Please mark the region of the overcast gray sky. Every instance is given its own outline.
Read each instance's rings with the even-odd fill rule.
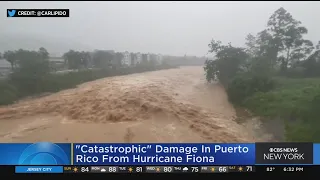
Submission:
[[[301,21],[309,29],[309,33],[306,37],[315,42],[320,41],[320,2],[309,2],[305,1],[297,2],[223,2],[127,2],[95,2],[91,1],[85,2],[37,2],[27,1],[25,2],[14,1],[10,2],[0,2],[0,10],[3,12],[0,18],[0,33],[27,34],[35,34],[43,36],[48,36],[60,39],[72,39],[97,49],[112,49],[117,51],[148,52],[176,55],[194,55],[201,56],[207,53],[208,49],[208,44],[212,38],[226,42],[231,42],[235,45],[242,46],[245,42],[244,38],[249,33],[256,33],[264,29],[268,19],[273,12],[280,7],[283,7],[291,13],[296,19]],[[6,8],[10,9],[27,8],[66,8],[70,9],[70,18],[6,18]]]

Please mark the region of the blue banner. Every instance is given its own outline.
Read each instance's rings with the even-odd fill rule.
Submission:
[[[316,165],[320,165],[320,143],[314,143],[313,146],[313,164]]]
[[[63,166],[16,166],[15,169],[15,173],[63,173]]]
[[[76,165],[255,165],[255,144],[199,144],[121,144],[123,143],[112,144],[76,143],[78,144],[73,144],[73,164]]]
[[[0,165],[71,165],[71,143],[56,143],[56,144],[48,142],[40,142],[38,143],[0,143]],[[47,169],[48,171],[51,169]]]
[[[31,165],[18,168],[17,171],[21,172],[26,171],[32,173],[44,171],[49,172],[60,172],[59,168],[51,168],[51,165],[121,165],[252,165],[256,164],[260,161],[273,161],[265,163],[269,164],[293,164],[298,162],[299,164],[312,164],[320,165],[320,144],[315,143],[313,144],[274,143],[226,144],[219,143],[215,144],[164,144],[146,143],[136,144],[114,143],[115,144],[101,143],[97,144],[93,143],[78,143],[74,144],[66,143],[60,143],[41,142],[37,143],[0,143],[0,165]],[[35,165],[47,165],[46,169],[37,168]],[[303,157],[303,162],[298,161]]]

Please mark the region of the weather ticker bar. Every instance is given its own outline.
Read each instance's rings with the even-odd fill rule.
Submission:
[[[252,166],[65,166],[64,169],[64,173],[220,173],[241,172],[254,172],[256,167]]]
[[[282,172],[316,172],[320,170],[320,166],[304,165],[256,165],[258,166],[247,165],[237,166],[239,165],[235,166],[64,166],[64,170],[63,173],[208,173],[214,174],[217,173],[247,173],[266,172],[270,173],[275,172],[277,173]]]
[[[250,165],[245,165],[241,166],[0,166],[0,174],[10,173],[14,174],[15,173],[49,173],[49,174],[53,173],[57,174],[58,173],[62,174],[66,173],[68,174],[72,173],[81,174],[89,173],[102,174],[128,174],[132,173],[137,174],[137,173],[154,174],[177,173],[188,173],[211,174],[238,173],[254,173],[265,172],[269,173],[276,172],[276,173],[283,172],[302,172],[306,173],[319,172],[320,170],[320,166],[308,165],[258,165],[254,166]]]

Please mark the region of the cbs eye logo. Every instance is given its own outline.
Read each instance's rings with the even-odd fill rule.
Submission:
[[[47,142],[39,142],[41,143],[36,143],[29,146],[21,153],[19,160],[19,164],[22,165],[61,165],[70,164],[69,158],[68,157],[62,148],[57,145],[53,143]]]

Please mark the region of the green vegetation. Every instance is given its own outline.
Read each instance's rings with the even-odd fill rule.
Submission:
[[[283,8],[278,8],[269,19],[267,25],[267,29],[260,32],[255,36],[250,34],[246,37],[246,48],[235,47],[230,44],[222,46],[222,42],[214,40],[209,44],[210,52],[215,53],[216,60],[206,60],[204,68],[208,82],[217,80],[226,87],[230,102],[234,103],[237,106],[246,108],[256,115],[262,117],[263,121],[267,121],[273,119],[281,119],[285,125],[285,140],[295,142],[308,141],[315,142],[320,141],[319,119],[320,115],[320,44],[314,45],[311,41],[304,39],[304,35],[308,32],[307,28],[301,26],[301,22],[294,19],[292,15]]]
[[[307,141],[311,142],[320,140],[320,133],[318,129],[320,124],[319,118],[320,112],[320,78],[300,79],[286,79],[282,78],[276,80],[278,84],[274,90],[267,92],[258,92],[249,97],[244,100],[243,105],[254,113],[258,115],[270,118],[274,118],[279,117],[284,120],[286,127],[286,139],[289,141]]]
[[[130,74],[165,69],[173,68],[177,66],[172,66],[165,63],[159,64],[151,60],[138,63],[133,66],[126,67],[122,65],[121,61],[122,57],[122,53],[111,53],[107,51],[96,51],[91,56],[89,52],[79,52],[71,50],[64,55],[65,62],[64,63],[72,72],[57,73],[55,68],[49,63],[49,54],[45,48],[41,48],[37,51],[29,51],[20,49],[16,51],[8,51],[3,54],[4,58],[11,63],[12,72],[7,79],[0,81],[0,105],[8,105],[24,97],[47,92],[55,92],[69,88],[73,88],[82,83],[106,77]]]

